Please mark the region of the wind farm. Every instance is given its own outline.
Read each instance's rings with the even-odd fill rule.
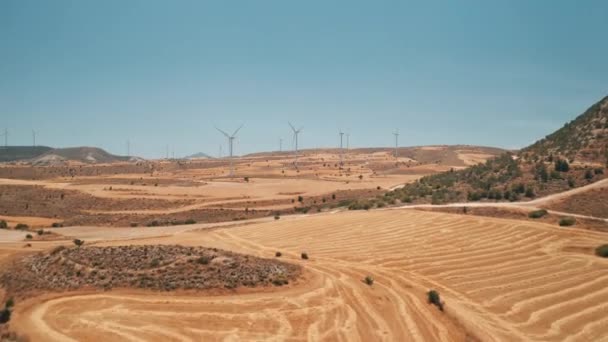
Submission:
[[[608,70],[605,66],[605,4],[538,1],[478,2],[474,4],[415,2],[210,2],[20,1],[0,1],[0,261],[0,342],[335,341],[430,341],[453,342],[546,341],[608,341]]]

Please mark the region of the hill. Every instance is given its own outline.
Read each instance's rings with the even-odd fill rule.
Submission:
[[[431,164],[455,166],[461,166],[463,167],[474,164],[479,160],[484,160],[504,153],[506,150],[498,148],[482,146],[460,145],[434,145],[430,146],[422,146],[398,147],[398,154],[400,158],[407,158],[419,164]],[[345,150],[344,154],[365,154],[384,153],[388,155],[393,155],[395,148],[385,147],[371,147],[367,148],[352,148]],[[304,157],[308,155],[323,154],[337,154],[341,151],[337,148],[318,148],[314,149],[305,149],[299,150],[300,156]],[[292,154],[294,151],[274,151],[272,152],[262,152],[245,155],[245,157],[283,157]]]
[[[202,152],[199,152],[185,157],[183,158],[185,159],[199,159],[201,158],[211,159],[215,158],[207,154]]]
[[[606,175],[608,164],[608,98],[607,96],[562,128],[516,153],[508,152],[498,157],[462,170],[454,170],[424,177],[418,181],[386,194],[384,198],[391,202],[409,202],[438,204],[463,201],[513,201],[533,198],[559,192],[603,179]]]
[[[43,146],[9,146],[5,147],[0,147],[0,162],[9,162],[29,159],[34,158],[47,152],[53,149],[51,147]]]
[[[30,160],[32,164],[41,166],[62,164],[68,162],[77,162],[89,164],[98,163],[108,163],[131,160],[131,157],[119,156],[113,155],[100,148],[90,147],[74,147],[70,148],[63,148],[53,149],[42,154]]]
[[[538,157],[559,156],[568,159],[571,163],[575,161],[586,163],[595,163],[603,166],[608,165],[608,95],[604,98],[596,103],[571,122],[567,123],[560,129],[521,151],[523,156],[529,159]]]

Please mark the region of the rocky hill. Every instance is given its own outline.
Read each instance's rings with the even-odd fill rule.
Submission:
[[[538,159],[540,156],[546,158],[550,156],[566,158],[569,162],[594,163],[603,166],[608,165],[608,96],[592,106],[574,120],[565,124],[562,128],[542,139],[530,146],[522,149],[521,155],[527,159]]]
[[[15,162],[26,163],[38,166],[63,165],[69,162],[76,162],[88,164],[101,163],[108,163],[124,161],[141,161],[141,158],[120,156],[113,155],[100,148],[92,147],[53,148],[45,146],[9,146],[0,148],[0,162]]]
[[[102,149],[93,147],[74,147],[70,148],[63,148],[53,149],[42,154],[30,160],[32,164],[41,166],[62,164],[68,162],[78,162],[87,164],[102,163],[108,163],[131,160],[131,157],[117,156],[109,153]]]
[[[557,131],[516,153],[506,153],[485,163],[472,166],[462,170],[456,170],[424,177],[416,182],[386,194],[385,199],[392,203],[399,202],[431,203],[436,204],[464,201],[510,201],[530,199],[562,191],[591,183],[606,177],[608,162],[608,96],[592,106],[581,115]]]
[[[9,162],[23,160],[31,159],[41,155],[51,150],[51,147],[43,146],[10,146],[4,147],[3,145],[0,149],[0,162]]]

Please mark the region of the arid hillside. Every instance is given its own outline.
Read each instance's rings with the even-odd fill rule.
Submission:
[[[516,153],[508,153],[462,170],[453,170],[424,177],[420,180],[388,194],[389,200],[397,200],[402,202],[427,203],[437,204],[468,201],[519,201],[560,192],[604,179],[608,171],[608,96],[562,128],[536,143]]]

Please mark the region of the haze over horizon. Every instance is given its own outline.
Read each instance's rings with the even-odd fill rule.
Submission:
[[[221,143],[226,153],[226,140],[213,125],[231,132],[243,123],[234,154],[276,150],[281,136],[284,149],[291,148],[292,134],[287,121],[305,128],[300,138],[300,148],[335,147],[339,142],[338,129],[351,133],[351,147],[392,146],[394,128],[400,128],[400,146],[439,144],[464,144],[520,148],[554,131],[608,94],[608,80],[605,18],[608,3],[601,1],[512,1],[500,4],[481,1],[445,3],[363,2],[359,1],[257,2],[61,1],[7,1],[0,2],[0,121],[0,130],[9,129],[9,145],[31,145],[31,129],[38,131],[37,144],[56,147],[97,146],[116,154],[126,154],[126,141],[130,139],[132,154],[148,158],[163,156],[168,143],[177,157],[202,152],[215,156]]]

